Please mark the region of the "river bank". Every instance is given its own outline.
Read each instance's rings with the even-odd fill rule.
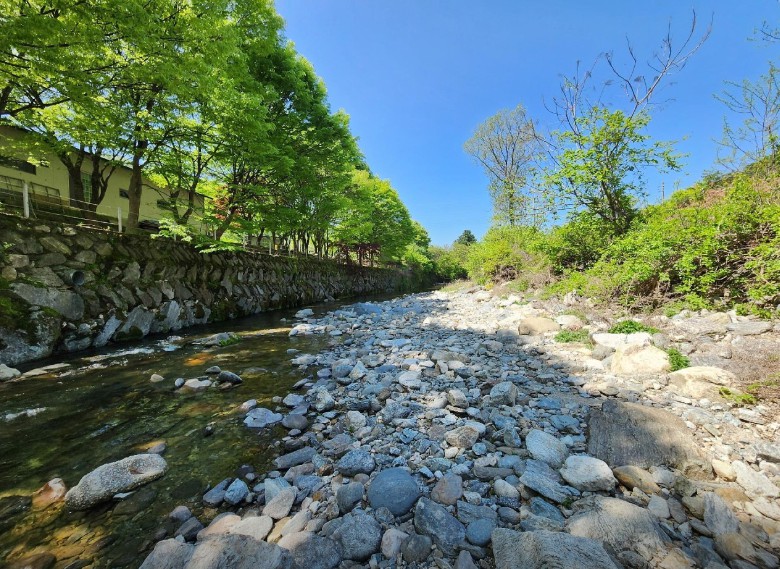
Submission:
[[[181,520],[177,538],[160,541],[142,567],[237,567],[436,566],[441,568],[582,566],[587,567],[777,567],[780,542],[780,451],[776,408],[765,405],[738,408],[721,396],[723,386],[738,392],[739,377],[726,369],[748,345],[778,346],[778,330],[773,325],[729,314],[683,314],[654,322],[662,328],[657,334],[605,334],[611,323],[573,296],[564,303],[502,299],[474,290],[456,293],[430,293],[334,312],[316,320],[301,312],[302,322],[291,330],[293,336],[324,335],[332,345],[322,352],[296,355],[290,363],[317,376],[275,406],[253,408],[244,422],[258,429],[283,423],[288,430],[272,471],[225,479],[204,496],[213,518]],[[657,346],[684,348],[695,366],[671,373],[668,353]],[[589,331],[588,345],[555,342],[562,329]],[[242,495],[239,506],[225,507],[225,491],[239,489]]]
[[[213,478],[208,492],[160,516],[155,538],[160,540],[141,567],[280,567],[332,568],[338,566],[472,568],[561,567],[777,567],[780,542],[780,456],[777,408],[767,403],[738,408],[721,394],[724,387],[738,394],[743,361],[759,362],[758,353],[777,353],[779,329],[768,323],[722,313],[688,313],[651,320],[658,333],[606,334],[613,321],[581,299],[530,302],[474,290],[413,295],[381,303],[362,303],[317,316],[301,310],[287,340],[319,339],[319,343],[285,358],[287,369],[304,378],[273,398],[246,401],[236,420],[246,442],[261,436],[271,452],[223,465],[232,470],[224,479]],[[688,354],[694,367],[670,373],[668,353],[660,348],[676,347]],[[587,343],[564,343],[554,340],[562,330],[586,332]],[[198,370],[231,361],[200,358]],[[242,398],[253,394],[242,387]]]

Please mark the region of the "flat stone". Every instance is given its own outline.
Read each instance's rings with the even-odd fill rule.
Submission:
[[[302,448],[287,454],[278,457],[273,461],[274,465],[277,469],[284,470],[294,466],[300,465],[311,461],[316,452],[313,447],[304,447]]]
[[[545,463],[533,460],[529,460],[526,464],[526,469],[520,478],[520,483],[537,493],[557,503],[562,503],[573,496],[571,493],[555,479],[555,471],[550,471],[550,467]]]
[[[736,481],[748,494],[761,497],[774,498],[780,497],[780,489],[767,478],[764,474],[755,471],[743,462],[739,461],[733,461],[732,466],[736,474]]]
[[[596,541],[563,533],[546,531],[520,532],[502,528],[494,529],[492,537],[492,546],[497,569],[560,569],[568,568],[589,569],[618,569],[601,544]]]
[[[417,532],[429,536],[438,547],[447,555],[453,556],[465,537],[465,527],[442,506],[426,498],[420,498],[415,509],[414,525]]]
[[[664,550],[668,540],[652,514],[644,509],[622,500],[600,496],[580,500],[577,506],[580,511],[569,518],[566,525],[567,531],[573,535],[593,539],[603,544],[606,549],[616,553],[629,548],[647,560]]]
[[[185,568],[188,569],[287,569],[291,563],[289,553],[275,544],[259,541],[245,535],[228,533],[214,539],[210,539],[198,544]],[[150,565],[144,569],[157,569],[161,567],[182,567],[177,565]]]
[[[369,474],[374,471],[376,467],[376,463],[372,455],[367,451],[363,449],[357,449],[347,452],[337,463],[336,468],[340,473],[346,476],[353,476],[360,473]]]
[[[704,522],[714,535],[739,531],[739,521],[726,502],[719,496],[712,492],[705,492],[703,496],[704,500]]]
[[[283,536],[278,542],[278,546],[283,549],[289,551],[293,559],[294,567],[298,569],[333,569],[341,563],[342,557],[337,544],[331,539],[319,536],[311,532],[299,532]]]
[[[272,530],[275,521],[269,516],[250,516],[239,521],[229,529],[229,533],[244,535],[248,536],[260,541],[264,540]]]
[[[262,512],[264,516],[268,516],[276,520],[280,520],[288,515],[292,507],[296,497],[296,492],[294,488],[285,488],[278,493],[271,501],[266,504]]]
[[[68,507],[79,510],[89,508],[99,503],[110,499],[115,495],[122,492],[126,492],[163,476],[167,470],[167,463],[162,457],[156,454],[139,454],[114,462],[103,465],[82,477],[78,484],[66,493],[65,498]]]
[[[632,465],[647,469],[654,466],[667,466],[678,469],[691,478],[706,478],[711,476],[710,461],[706,460],[700,448],[683,421],[672,413],[659,409],[631,403],[620,402],[616,400],[607,400],[602,405],[601,410],[592,410],[589,425],[588,454],[596,457],[611,465]]]
[[[257,407],[251,410],[250,410],[244,420],[245,425],[250,428],[263,428],[271,426],[282,421],[283,417],[281,414],[273,412],[269,409],[261,407]]]
[[[565,444],[554,436],[537,429],[532,429],[528,434],[526,438],[526,446],[534,459],[544,462],[554,468],[560,468],[564,462],[568,454],[568,450]]]
[[[528,317],[521,319],[518,325],[518,333],[521,335],[539,335],[560,330],[560,325],[553,320],[543,317]]]

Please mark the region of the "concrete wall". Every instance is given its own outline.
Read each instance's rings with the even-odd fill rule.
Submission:
[[[203,254],[184,243],[138,235],[126,235],[55,224],[30,222],[14,216],[0,214],[0,363],[11,365],[44,357],[59,351],[75,351],[116,341],[139,338],[151,333],[164,333],[195,324],[224,320],[276,308],[292,307],[332,298],[400,290],[409,285],[409,274],[395,270],[345,266],[317,259],[273,257],[253,253],[225,252]]]

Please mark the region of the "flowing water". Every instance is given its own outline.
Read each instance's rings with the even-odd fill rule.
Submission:
[[[203,511],[200,498],[206,488],[235,473],[236,468],[247,463],[262,473],[276,454],[269,450],[274,434],[259,434],[244,427],[237,406],[249,399],[257,399],[258,405],[273,407],[272,397],[287,394],[295,383],[306,375],[289,364],[288,348],[315,354],[329,339],[322,336],[288,337],[292,311],[277,311],[230,323],[181,332],[182,339],[152,340],[96,353],[56,359],[70,365],[56,372],[0,385],[0,560],[12,561],[45,551],[57,556],[56,568],[102,567],[138,567],[153,544],[153,536],[164,526],[167,513],[180,504],[188,505],[195,515],[214,515]],[[97,466],[135,454],[160,441],[166,442],[167,474],[120,502],[111,502],[84,512],[69,512],[61,502],[39,511],[30,507],[30,495],[48,481],[59,476],[70,488]],[[195,378],[213,364],[242,375],[244,383],[227,391],[214,388],[198,393],[177,393],[172,386],[176,377]],[[225,330],[237,332],[242,340],[234,345],[206,349],[192,344],[191,340]],[[150,383],[151,374],[163,375],[164,382]],[[337,306],[321,305],[314,308],[317,314]],[[54,362],[36,362],[37,367]],[[209,425],[214,434],[206,436]]]

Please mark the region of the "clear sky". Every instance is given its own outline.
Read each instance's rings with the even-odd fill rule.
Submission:
[[[724,82],[756,78],[767,70],[769,61],[780,61],[780,45],[753,40],[764,21],[780,28],[780,6],[776,0],[659,1],[489,0],[277,0],[277,9],[286,22],[287,35],[325,81],[333,110],[343,108],[351,117],[352,130],[374,174],[391,181],[413,216],[427,228],[435,244],[449,244],[466,228],[480,237],[490,225],[491,207],[485,175],[462,149],[478,124],[502,108],[512,108],[521,102],[531,116],[552,126],[554,119],[544,106],[558,91],[562,74],[571,75],[578,60],[589,66],[601,52],[612,51],[618,59],[626,55],[626,37],[642,61],[651,58],[671,25],[672,37],[681,41],[690,29],[692,10],[696,11],[701,32],[713,21],[710,39],[657,97],[649,132],[659,139],[680,141],[675,148],[687,154],[682,172],[647,177],[651,203],[659,200],[662,180],[668,193],[676,187],[687,187],[713,166],[726,109],[713,95],[724,90]]]

